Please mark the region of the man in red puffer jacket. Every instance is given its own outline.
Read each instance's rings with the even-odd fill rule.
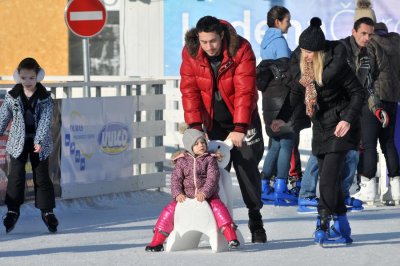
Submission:
[[[234,146],[231,152],[231,161],[236,172],[243,199],[249,211],[249,226],[252,236],[252,243],[266,243],[266,236],[260,212],[262,207],[261,194],[261,183],[258,165],[263,155],[264,147],[260,118],[257,109],[258,92],[255,85],[256,69],[256,60],[250,44],[247,40],[237,34],[234,28],[227,22],[211,16],[205,16],[198,21],[196,27],[187,32],[185,38],[185,46],[182,51],[181,80],[180,91],[181,89],[185,121],[190,127],[206,131],[210,140],[221,140],[230,139]]]

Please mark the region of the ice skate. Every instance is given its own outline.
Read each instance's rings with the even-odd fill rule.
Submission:
[[[289,193],[289,191],[287,187],[286,180],[285,178],[277,178],[275,179],[274,188],[274,192],[275,198],[274,205],[277,206],[293,206],[298,204],[298,199],[296,195]]]
[[[275,198],[274,190],[270,185],[270,180],[268,179],[262,179],[262,191],[261,198],[264,204],[270,205],[274,204]]]
[[[12,231],[14,229],[15,225],[17,222],[20,215],[19,212],[11,211],[9,210],[6,214],[4,218],[3,219],[3,223],[6,229],[6,233],[8,233]]]
[[[326,210],[320,210],[318,213],[316,225],[316,229],[314,233],[314,243],[318,244],[322,246],[328,239],[329,233],[329,225],[331,217],[330,216]]]
[[[300,214],[316,213],[318,212],[317,208],[318,204],[318,198],[314,197],[305,197],[303,198],[299,197],[298,201],[298,205],[297,212]]]
[[[333,216],[333,224],[334,225],[330,226],[329,233],[329,238],[327,244],[345,244],[347,245],[352,243],[353,241],[351,237],[351,229],[346,214],[342,214],[344,215],[337,215]]]
[[[359,211],[363,211],[364,209],[365,208],[361,205],[364,203],[360,200],[349,196],[345,198],[345,204],[347,208],[348,211],[356,212]]]
[[[301,188],[301,180],[297,179],[297,180],[293,178],[289,178],[289,180],[292,179],[290,182],[291,186],[291,190],[290,188],[289,193],[297,197],[297,198],[299,197],[299,193]]]
[[[53,233],[57,232],[58,222],[57,218],[56,217],[52,211],[48,211],[50,212],[42,212],[41,216],[43,221],[46,225],[49,231],[49,232]]]
[[[400,203],[400,176],[395,176],[397,177],[391,177],[390,180],[390,186],[391,194],[393,202],[395,205],[399,205]]]
[[[322,210],[320,214],[317,218],[317,225],[316,230],[314,234],[314,242],[324,247],[339,245],[347,245],[352,243],[353,241],[350,236],[351,236],[351,229],[346,214],[343,215],[333,216],[333,223],[330,227],[332,217],[327,214],[325,210]]]
[[[370,178],[372,179],[366,178],[368,177],[361,176],[361,181],[360,185],[361,187],[360,191],[353,195],[351,196],[356,199],[360,200],[370,206],[374,205],[375,197],[377,193],[376,185],[375,182],[375,178]]]

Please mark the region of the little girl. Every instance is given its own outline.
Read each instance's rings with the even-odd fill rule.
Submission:
[[[24,203],[25,189],[25,165],[29,157],[32,167],[35,198],[35,207],[41,210],[41,216],[49,231],[53,233],[57,231],[58,221],[53,212],[53,208],[55,208],[55,197],[53,184],[49,176],[49,162],[48,158],[52,150],[53,145],[52,140],[51,126],[53,107],[53,102],[50,94],[40,82],[44,77],[44,71],[34,58],[25,58],[20,63],[14,74],[17,84],[6,94],[4,102],[0,109],[0,136],[4,133],[10,121],[12,122],[6,149],[10,156],[10,172],[8,176],[8,182],[5,203],[8,209],[3,221],[7,234],[12,230],[17,222],[20,215],[20,206]]]
[[[220,175],[216,157],[208,153],[206,139],[204,133],[195,129],[188,129],[184,132],[183,139],[184,147],[186,151],[179,154],[173,159],[176,164],[171,177],[171,193],[174,200],[164,208],[154,228],[154,235],[152,241],[145,249],[147,251],[159,252],[164,250],[163,243],[173,229],[174,215],[175,209],[177,202],[183,202],[187,197],[196,199],[201,202],[205,200],[209,203],[216,220],[218,228],[222,231],[228,242],[229,247],[234,248],[240,246],[235,230],[235,226],[227,208],[219,198],[218,193],[219,189],[218,184]]]

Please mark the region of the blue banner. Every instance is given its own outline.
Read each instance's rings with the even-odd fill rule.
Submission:
[[[291,27],[286,37],[292,50],[296,48],[299,36],[304,29],[308,27],[309,21],[312,17],[317,16],[321,18],[323,22],[322,28],[325,33],[326,38],[331,40],[344,38],[350,35],[354,22],[355,0],[334,1],[318,0],[304,0],[300,1],[290,0],[275,0],[270,1],[262,0],[250,0],[246,1],[240,0],[165,0],[164,5],[164,75],[169,76],[178,76],[181,62],[181,52],[184,42],[184,35],[186,31],[194,26],[200,18],[206,15],[211,15],[229,21],[235,27],[239,34],[249,40],[258,59],[260,56],[260,51],[259,47],[264,33],[267,28],[266,21],[266,15],[269,9],[275,5],[282,5],[289,9],[291,13]],[[373,6],[378,22],[384,22],[387,24],[389,31],[400,32],[400,12],[398,12],[398,0],[383,0],[381,1],[373,1]]]

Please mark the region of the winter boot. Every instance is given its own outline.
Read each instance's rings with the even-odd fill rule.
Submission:
[[[360,183],[361,188],[360,191],[353,195],[351,196],[353,197],[360,200],[364,202],[368,205],[373,205],[374,203],[375,197],[377,192],[375,180],[377,178],[372,178],[370,179],[366,177],[362,176],[361,177],[361,185]]]
[[[322,209],[318,211],[319,215],[317,217],[316,229],[314,235],[314,242],[321,245],[328,241],[329,235],[329,225],[331,218],[327,210]]]
[[[348,197],[345,198],[345,204],[347,208],[348,211],[361,211],[365,208],[362,206],[363,202],[362,201],[353,197],[348,196]]]
[[[146,245],[145,251],[152,252],[157,252],[164,251],[164,249],[163,244],[166,239],[168,236],[168,234],[164,232],[157,230],[154,233],[154,234],[153,238],[151,242],[147,247]]]
[[[298,200],[298,207],[297,211],[299,214],[308,213],[318,213],[317,208],[319,200],[318,198],[314,196],[315,197],[305,197],[303,198],[299,197]]]
[[[6,233],[8,233],[10,232],[14,229],[15,225],[17,222],[20,215],[19,211],[15,211],[9,210],[8,211],[3,219],[3,223],[6,229]]]
[[[46,225],[49,231],[49,232],[53,233],[57,232],[58,221],[52,210],[48,211],[42,211],[41,216],[43,221]]]
[[[394,200],[395,205],[399,205],[400,203],[400,176],[395,176],[397,177],[391,177],[390,180],[390,186],[392,198],[393,202]]]
[[[222,231],[224,235],[228,242],[229,247],[235,249],[233,248],[238,248],[240,245],[239,241],[237,240],[236,227],[234,224],[229,224],[227,225],[222,227]]]
[[[275,180],[274,187],[275,201],[275,205],[280,206],[290,206],[297,205],[297,196],[290,194],[287,188],[286,179],[287,178],[276,178]]]
[[[273,204],[275,200],[274,190],[273,189],[270,185],[270,180],[268,179],[263,179],[261,180],[262,184],[262,191],[261,198],[264,204]]]
[[[263,226],[262,217],[259,210],[249,210],[249,219],[248,226],[250,230],[251,234],[251,242],[254,243],[264,243],[267,241],[267,237],[266,232]]]

